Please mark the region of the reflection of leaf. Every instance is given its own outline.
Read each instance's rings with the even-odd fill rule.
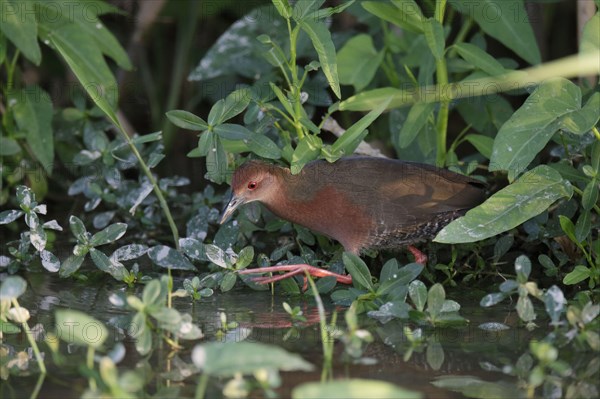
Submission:
[[[468,397],[488,399],[505,398],[517,398],[522,396],[522,393],[514,382],[490,382],[479,379],[481,378],[470,376],[463,376],[445,375],[437,378],[431,383],[437,387],[450,390],[455,392],[459,392]]]
[[[396,399],[421,398],[423,395],[419,392],[409,390],[387,382],[374,380],[358,379],[345,379],[337,381],[305,383],[296,387],[292,392],[292,398],[297,399],[331,399],[335,398],[362,399]]]

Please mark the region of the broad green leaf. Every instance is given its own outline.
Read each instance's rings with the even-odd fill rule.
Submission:
[[[353,153],[359,143],[356,139],[362,134],[365,129],[383,113],[390,103],[391,98],[383,98],[380,102],[376,104],[370,112],[354,124],[339,137],[334,143],[331,148],[333,153],[343,152],[344,154],[349,155]]]
[[[228,162],[226,153],[220,138],[215,134],[210,136],[211,141],[209,149],[206,156],[206,168],[207,170],[206,177],[213,182],[219,184],[224,182],[226,178]]]
[[[301,20],[309,14],[318,10],[323,4],[326,0],[304,0],[302,1],[297,1],[294,6],[293,13],[293,17],[297,20]]]
[[[491,156],[494,142],[493,138],[487,136],[476,134],[468,134],[465,138],[468,142],[474,146],[480,154],[489,159]]]
[[[220,138],[228,140],[243,140],[249,141],[249,139],[252,134],[252,132],[242,125],[225,123],[214,126],[213,130]]]
[[[412,0],[405,0],[403,1],[393,1],[395,6],[386,2],[366,1],[361,3],[362,7],[370,13],[405,30],[417,33],[423,33],[423,28],[424,18],[418,5]]]
[[[0,225],[7,224],[8,224],[14,221],[20,217],[24,214],[24,212],[19,210],[5,210],[7,211],[0,212]]]
[[[119,281],[123,280],[124,276],[128,273],[124,266],[119,262],[110,258],[102,252],[92,247],[89,252],[92,260],[97,267],[101,270],[109,274]]]
[[[79,81],[95,104],[114,122],[118,122],[115,111],[118,100],[118,87],[115,79],[94,39],[83,33],[80,27],[71,23],[63,24],[58,26],[48,23],[40,22],[40,34],[41,38],[55,48],[65,60]]]
[[[479,69],[492,76],[496,75],[500,75],[506,72],[505,68],[493,57],[485,51],[473,44],[461,42],[463,43],[458,43],[453,46],[461,57],[470,64]]]
[[[88,243],[88,234],[84,224],[80,219],[72,215],[69,219],[69,223],[71,231],[77,240],[81,243]]]
[[[353,282],[355,282],[360,287],[368,290],[373,292],[373,285],[371,279],[371,275],[369,270],[365,263],[356,255],[352,253],[348,252],[344,252],[342,259],[346,269],[352,277]]]
[[[384,381],[360,379],[345,379],[326,382],[314,382],[304,383],[294,388],[292,394],[292,399],[336,399],[340,398],[353,399],[415,399],[422,398],[423,394],[416,391],[412,391]]]
[[[339,82],[335,47],[331,38],[331,34],[324,22],[309,20],[304,20],[299,22],[299,24],[304,31],[308,34],[314,47],[317,52],[321,67],[332,90],[337,97],[341,99],[341,94]]]
[[[37,39],[38,26],[33,8],[33,4],[15,0],[0,0],[1,20],[0,29],[6,36],[30,61],[39,66],[41,61],[41,51]]]
[[[86,255],[78,255],[72,254],[64,261],[60,267],[59,272],[59,276],[63,278],[68,277],[78,270],[81,266]]]
[[[248,142],[246,143],[248,147],[252,152],[261,157],[269,159],[277,159],[281,158],[281,151],[277,144],[268,137],[263,134],[259,133],[251,133]]]
[[[411,299],[417,310],[422,312],[424,310],[427,299],[427,289],[424,283],[418,280],[414,280],[416,281],[412,281],[408,287],[408,292]]]
[[[475,2],[468,0],[449,0],[450,5],[460,12],[469,15],[474,19],[484,32],[493,37],[515,52],[519,56],[531,64],[539,64],[541,60],[540,52],[532,28],[528,19],[523,0],[504,1],[490,0],[483,0]]]
[[[44,90],[37,86],[31,86],[16,92],[9,93],[9,104],[11,104],[14,117],[19,128],[25,135],[29,147],[39,162],[47,173],[51,174],[53,168],[54,156],[54,144],[52,124],[53,109],[50,97]]]
[[[204,247],[207,258],[212,262],[217,265],[223,268],[227,268],[228,267],[226,259],[226,254],[221,248],[216,245],[210,244],[206,244]]]
[[[148,257],[157,265],[166,268],[181,270],[196,270],[194,266],[189,261],[182,253],[170,247],[162,245],[158,245],[149,249],[147,253]]]
[[[596,13],[584,26],[582,34],[580,41],[580,52],[585,52],[596,51],[600,50],[600,12],[596,12]]]
[[[208,375],[216,377],[231,377],[238,373],[244,375],[251,374],[259,370],[272,370],[291,371],[295,370],[310,371],[314,369],[313,365],[304,360],[300,356],[291,353],[277,346],[251,342],[223,343],[214,342],[195,346],[191,356],[194,365]]]
[[[559,128],[559,117],[581,108],[581,93],[579,88],[571,82],[560,77],[543,82],[528,98],[525,102],[502,127],[496,137],[490,162],[490,171],[507,170],[519,173],[524,170],[534,158],[545,146]]]
[[[60,268],[60,264],[61,266],[59,259],[52,253],[46,250],[44,250],[40,252],[40,259],[42,264],[44,268],[50,272],[57,272]]]
[[[140,244],[129,244],[119,248],[112,253],[110,257],[113,259],[120,261],[126,261],[130,260],[135,259],[145,254],[148,250],[148,246]]]
[[[577,284],[591,277],[591,271],[589,268],[582,265],[577,265],[574,269],[565,276],[562,282],[566,285],[572,285]]]
[[[224,275],[220,285],[220,288],[222,292],[226,292],[230,290],[234,287],[237,280],[237,278],[236,274],[230,272]]]
[[[533,304],[528,296],[519,296],[516,307],[517,312],[519,316],[523,321],[527,322],[535,320],[536,316]]]
[[[428,18],[423,21],[423,28],[426,40],[429,47],[433,55],[436,60],[440,60],[444,57],[445,43],[444,29],[442,25],[438,21],[433,18]]]
[[[420,275],[424,268],[422,264],[415,263],[411,263],[406,265],[399,269],[396,278],[400,281],[405,285],[407,285],[417,277]]]
[[[55,312],[56,324],[56,335],[66,342],[80,346],[97,348],[101,347],[108,337],[108,330],[103,323],[85,313],[76,310],[66,309],[60,309]]]
[[[208,125],[206,121],[199,117],[187,111],[183,110],[173,110],[167,112],[166,115],[167,117],[172,123],[181,128],[196,131],[203,131],[208,129]]]
[[[315,136],[305,136],[298,144],[294,151],[292,155],[292,160],[290,168],[292,174],[296,174],[300,172],[305,164],[317,158],[321,150],[322,145],[322,141],[319,137]]]
[[[248,266],[252,261],[254,257],[254,247],[253,247],[249,245],[245,247],[240,251],[238,255],[238,259],[236,263],[236,269],[242,269]]]
[[[218,101],[211,109],[208,116],[208,123],[211,127],[222,123],[238,115],[246,109],[251,99],[251,94],[249,89],[240,89],[230,93],[226,98]]]
[[[529,258],[525,255],[520,255],[515,261],[515,270],[519,283],[524,284],[526,283],[529,276],[531,272],[531,262]]]
[[[281,16],[286,19],[290,19],[292,15],[292,10],[288,0],[272,0],[272,2],[275,7]]]
[[[392,258],[387,261],[383,266],[380,273],[380,279],[379,277],[380,282],[385,282],[383,281],[394,279],[398,277],[399,264],[396,258]]]
[[[27,286],[27,282],[23,278],[19,276],[9,276],[0,284],[0,300],[9,300],[16,299],[22,295],[26,290]]]
[[[353,85],[357,92],[366,87],[372,80],[383,59],[384,55],[383,51],[377,52],[373,44],[371,36],[366,34],[358,34],[346,42],[345,46],[338,52],[338,67],[340,84]]]
[[[540,165],[524,175],[512,184],[499,191],[489,198],[481,205],[471,210],[464,216],[452,222],[439,232],[434,241],[445,243],[456,243],[473,242],[488,238],[509,230],[521,224],[545,210],[557,200],[564,197],[569,198],[572,194],[573,189],[569,183],[562,178],[558,172],[546,165]]]
[[[432,319],[436,319],[441,312],[445,299],[445,292],[442,284],[436,283],[429,289],[427,299],[427,310],[432,318]]]
[[[180,247],[184,252],[187,256],[195,260],[206,261],[208,260],[205,253],[204,244],[198,240],[190,237],[180,238],[179,243]]]
[[[431,116],[436,105],[435,103],[416,103],[411,107],[406,120],[399,133],[398,144],[401,148],[406,148],[412,143]]]
[[[90,245],[95,247],[115,242],[122,237],[125,233],[127,229],[127,224],[123,223],[116,223],[107,227],[101,231],[93,235],[90,240]]]
[[[596,92],[590,98],[584,107],[564,115],[560,118],[559,127],[564,130],[577,134],[583,134],[589,132],[597,123],[600,118],[600,93]]]

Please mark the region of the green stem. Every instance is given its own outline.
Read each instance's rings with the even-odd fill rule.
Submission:
[[[453,43],[453,45],[464,42],[465,39],[467,34],[473,25],[473,20],[471,17],[467,17],[466,21],[464,22],[459,31]],[[455,47],[452,46],[449,51],[448,54],[448,58],[452,58],[456,55],[457,51]]]
[[[600,132],[597,127],[593,126],[592,128],[592,132],[593,132],[597,139],[598,140],[600,140]]]
[[[441,100],[436,126],[437,132],[437,137],[436,141],[437,145],[436,158],[436,164],[441,167],[445,165],[446,157],[447,131],[448,126],[449,108],[450,103],[449,100]],[[448,74],[445,56],[440,57],[442,58],[436,60],[436,73],[438,85],[448,85]],[[436,2],[436,6],[434,18],[442,25],[446,6],[446,0],[440,0]]]
[[[87,352],[86,364],[89,370],[93,370],[94,366],[94,355],[95,351],[94,347],[88,345]],[[97,389],[96,382],[93,377],[89,377],[89,385],[91,390],[94,391]]]
[[[204,373],[202,373],[199,380],[195,393],[195,399],[203,399],[205,396],[207,386],[208,382],[208,374]]]
[[[37,381],[33,391],[32,392],[30,396],[30,399],[36,399],[38,396],[46,376],[46,374],[40,374]]]
[[[38,364],[41,374],[46,374],[47,372],[44,361],[43,357],[42,357],[38,346],[34,338],[33,339],[33,334],[28,325],[27,321],[23,321],[21,325],[29,342],[29,343],[32,348]],[[20,314],[21,312],[20,310],[21,308],[16,298],[14,298],[10,301]]]
[[[305,272],[305,276],[311,287],[318,311],[322,345],[324,360],[324,365],[321,376],[322,383],[326,380],[332,365],[333,346],[333,342],[329,342],[329,338],[327,333],[328,329],[324,307],[316,286],[312,278],[308,272]],[[334,327],[333,320],[332,321],[332,327]]]

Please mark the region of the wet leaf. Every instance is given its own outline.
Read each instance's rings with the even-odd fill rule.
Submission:
[[[408,288],[409,295],[411,299],[417,310],[422,312],[424,310],[427,299],[427,289],[424,283],[418,280],[416,280],[411,282]]]
[[[486,331],[492,331],[496,332],[497,331],[501,331],[510,329],[510,327],[503,323],[493,322],[487,322],[479,325],[478,328],[479,328]]]
[[[127,224],[123,223],[116,223],[107,227],[103,230],[93,235],[90,240],[90,245],[95,247],[115,242],[124,235],[127,229]]]
[[[60,266],[60,262],[58,258],[53,254],[46,250],[44,250],[40,252],[40,256],[41,262],[44,268],[47,270],[51,272],[56,272],[59,270]]]
[[[528,296],[520,296],[517,302],[516,309],[521,319],[526,322],[532,321],[536,319],[536,316],[533,304]]]
[[[247,342],[231,343],[220,343],[215,342],[195,346],[192,352],[192,362],[206,374],[217,377],[231,377],[238,373],[243,374],[250,374],[261,369],[289,371],[297,370],[310,371],[314,369],[313,365],[307,362],[297,355],[288,352],[278,346]]]
[[[84,224],[80,219],[75,216],[70,216],[69,221],[70,229],[77,240],[81,243],[88,243],[87,231]]]
[[[120,261],[126,261],[130,260],[135,259],[145,254],[148,250],[148,246],[140,244],[130,244],[121,247],[114,251],[110,257],[115,260]]]
[[[63,278],[68,277],[78,270],[83,262],[85,255],[78,255],[72,254],[63,262],[59,270],[59,276]]]
[[[217,265],[224,268],[228,268],[226,260],[226,255],[224,251],[219,247],[215,245],[211,244],[205,244],[204,247],[207,258],[212,262]]]
[[[116,279],[120,281],[126,276],[128,272],[122,264],[116,260],[112,260],[106,255],[102,252],[94,248],[90,248],[90,256],[95,265],[101,270],[112,275]]]
[[[0,212],[0,225],[11,223],[20,217],[25,213],[19,210],[5,210],[7,211]]]
[[[23,278],[19,276],[9,276],[4,280],[0,286],[0,300],[9,300],[16,299],[22,295],[26,290],[27,286],[27,282]]]
[[[558,324],[560,320],[561,315],[566,309],[567,302],[562,291],[557,285],[552,285],[547,291],[544,295],[544,302],[547,314],[549,315],[553,324]]]
[[[60,309],[55,312],[57,336],[66,342],[81,346],[97,348],[101,347],[108,337],[108,330],[103,323],[85,313],[76,310],[66,309]]]
[[[196,270],[194,266],[189,261],[182,253],[170,247],[162,245],[158,245],[149,249],[147,253],[148,257],[157,265],[166,268],[181,270]]]
[[[182,251],[189,257],[195,260],[203,261],[207,261],[208,259],[205,252],[205,248],[203,243],[196,239],[188,237],[179,239],[179,244]]]
[[[429,290],[427,300],[427,310],[432,318],[435,319],[441,313],[443,305],[445,298],[445,293],[444,289],[442,285],[436,282]]]
[[[515,270],[517,277],[519,283],[524,284],[527,280],[531,272],[531,262],[529,258],[525,255],[520,255],[515,261]]]
[[[452,222],[439,232],[434,241],[445,243],[460,243],[473,242],[488,238],[509,230],[521,224],[544,211],[559,198],[572,196],[573,190],[569,182],[563,179],[557,171],[545,165],[540,165],[524,175],[512,184],[499,191],[489,198],[481,205],[467,212],[465,216]]]

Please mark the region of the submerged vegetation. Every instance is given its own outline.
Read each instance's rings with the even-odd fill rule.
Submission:
[[[530,23],[532,12],[545,21],[563,9],[575,9],[571,2],[544,4],[527,12],[524,1],[353,1],[273,0],[242,9],[227,1],[206,9],[191,1],[179,10],[170,2],[148,2],[132,12],[152,11],[136,29],[161,29],[157,16],[164,15],[178,22],[172,82],[155,79],[165,70],[151,68],[150,55],[167,51],[160,43],[145,43],[153,51],[124,49],[114,35],[144,36],[148,31],[127,32],[118,27],[123,11],[105,1],[64,2],[1,0],[0,61],[1,160],[0,215],[0,374],[3,397],[18,396],[19,381],[40,375],[29,396],[38,397],[48,375],[81,377],[70,389],[85,398],[246,396],[257,390],[270,397],[422,397],[431,389],[457,391],[468,397],[598,397],[600,388],[600,202],[600,90],[600,15],[597,1],[576,45],[566,45],[559,60],[544,52],[550,37]],[[428,265],[414,263],[402,253],[368,253],[361,259],[319,234],[278,219],[255,203],[243,207],[234,220],[219,225],[233,169],[248,159],[264,158],[299,172],[306,163],[319,158],[332,162],[355,153],[390,156],[442,166],[488,183],[488,200],[445,227],[427,247]],[[271,298],[286,319],[261,328],[286,329],[281,342],[253,342],[251,318],[231,319],[228,307],[215,309],[212,319],[197,319],[198,311],[218,298],[252,291]],[[379,360],[369,349],[379,342],[406,362],[419,358],[434,374],[426,388],[372,379],[345,378],[355,373],[337,371],[336,366],[367,368]],[[254,267],[306,263],[353,276],[350,288],[327,276],[314,281],[308,275],[261,286],[239,271]],[[107,314],[94,313],[97,297],[84,310],[54,303],[37,306],[40,276],[99,294],[99,285],[110,293],[100,306]],[[238,17],[205,52],[185,83],[182,79],[196,24],[230,13]],[[511,342],[485,342],[482,348],[458,339],[465,354],[478,353],[477,370],[445,372],[454,333],[468,335],[473,329],[499,337],[517,331]],[[130,70],[137,64],[145,106],[151,111],[149,134],[134,134],[126,110],[136,108],[123,75],[112,70]],[[198,134],[187,156],[202,164],[202,180],[182,167],[175,176],[165,159],[180,166],[178,141],[188,137],[174,127]],[[316,331],[322,365],[308,361],[291,342],[308,330]],[[64,75],[72,73],[79,83],[64,100],[50,96],[52,84],[67,84]],[[473,302],[480,304],[478,321],[501,305],[507,316],[473,326]],[[286,384],[290,370],[307,377]],[[566,28],[560,34],[576,36]]]

